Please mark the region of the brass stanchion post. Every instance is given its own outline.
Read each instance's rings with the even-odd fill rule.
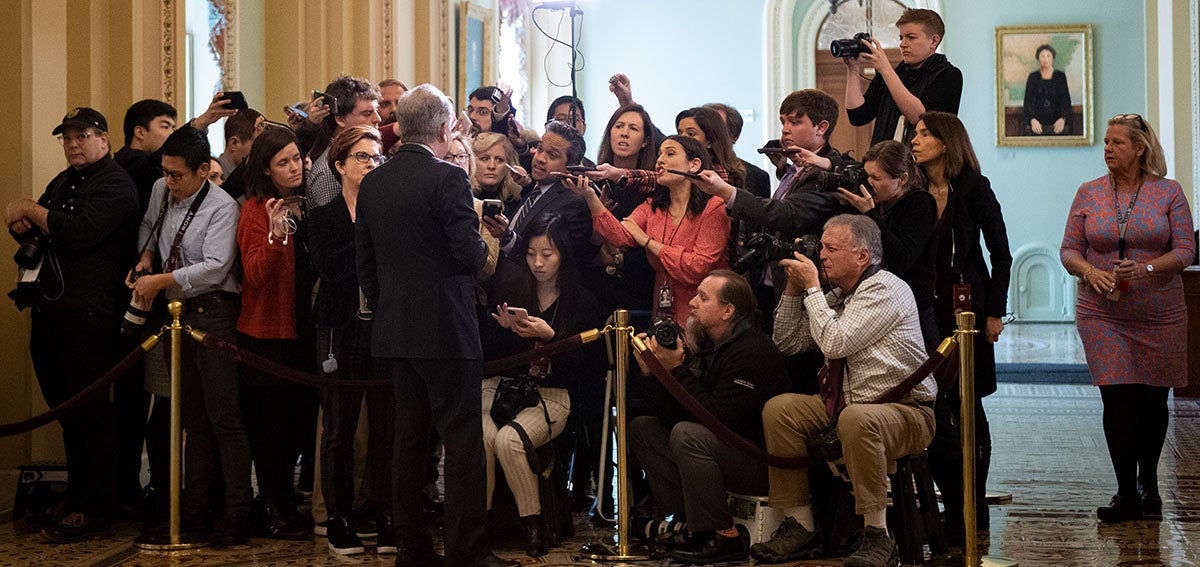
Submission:
[[[615,549],[605,543],[588,543],[582,547],[581,552],[590,559],[616,561],[642,561],[650,559],[648,551],[630,544],[629,533],[630,498],[627,483],[629,473],[625,459],[620,457],[627,448],[626,415],[626,390],[630,349],[630,340],[637,340],[633,336],[633,328],[629,326],[629,311],[621,309],[614,313],[615,326],[613,330],[615,338],[616,362],[616,432],[618,453],[617,468],[617,532],[615,538]]]
[[[199,539],[186,537],[181,531],[180,499],[181,495],[183,470],[182,454],[183,446],[182,423],[182,389],[181,385],[182,373],[183,327],[180,320],[183,310],[183,301],[173,299],[167,306],[173,321],[169,327],[171,337],[170,390],[170,404],[169,507],[168,533],[146,533],[135,539],[134,545],[139,548],[149,550],[169,551],[205,547],[208,543]]]
[[[958,328],[955,333],[959,350],[960,419],[959,424],[962,448],[963,491],[963,516],[965,532],[964,545],[964,554],[965,564],[969,567],[979,565],[985,567],[1015,567],[1019,564],[1011,559],[990,556],[980,557],[978,550],[976,518],[976,498],[975,483],[976,473],[975,402],[974,367],[974,335],[979,332],[975,329],[976,315],[972,312],[961,312],[956,315]]]

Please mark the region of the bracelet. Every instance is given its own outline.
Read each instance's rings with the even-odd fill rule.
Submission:
[[[1088,277],[1096,268],[1089,264],[1088,267],[1080,277],[1086,282],[1088,282]]]
[[[651,237],[648,237],[646,241],[642,246],[643,248],[647,248],[648,249],[649,244],[655,240]]]

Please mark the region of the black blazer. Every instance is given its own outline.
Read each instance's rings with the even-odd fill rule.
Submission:
[[[729,212],[736,219],[745,220],[788,241],[807,234],[820,235],[825,221],[844,209],[833,193],[823,192],[818,189],[817,179],[820,172],[815,167],[791,180],[791,188],[782,200],[758,197],[745,189],[739,189]],[[833,149],[824,154],[831,160],[834,169],[839,169],[850,163],[855,163],[853,159],[843,156]]]
[[[374,312],[371,355],[382,357],[432,359],[482,359],[475,307],[475,277],[486,261],[487,249],[479,234],[479,225],[468,179],[463,169],[434,157],[425,146],[404,143],[393,158],[364,177],[360,190],[355,231],[357,272],[360,284]]]
[[[952,258],[952,268],[956,274],[962,274],[965,282],[971,284],[973,305],[977,313],[992,317],[1004,317],[1006,313],[1012,258],[1001,208],[987,178],[978,173],[965,171],[952,180],[945,214],[952,214],[952,232],[954,251]],[[991,265],[990,275],[984,260],[980,239],[981,233],[988,249]],[[978,328],[983,329],[983,321],[978,321]],[[939,290],[941,294],[952,290]]]
[[[515,241],[510,249],[508,256],[524,265],[525,251],[528,245],[529,233],[534,224],[533,220],[544,214],[552,214],[560,216],[567,224],[572,242],[577,254],[584,254],[592,233],[592,217],[585,201],[573,193],[560,182],[557,182],[547,188],[527,213],[520,220],[520,226],[513,227]],[[522,206],[535,185],[532,185],[523,190],[521,204],[518,209]]]
[[[341,329],[348,325],[358,312],[359,289],[355,255],[355,227],[343,196],[339,193],[333,201],[308,212],[306,224],[309,230],[309,246],[313,266],[321,281],[314,309],[314,321],[318,329]]]

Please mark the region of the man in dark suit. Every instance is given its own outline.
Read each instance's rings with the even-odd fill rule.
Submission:
[[[552,120],[546,124],[546,130],[541,139],[541,145],[533,159],[530,175],[534,182],[523,191],[522,202],[511,220],[501,214],[483,218],[484,224],[491,233],[500,240],[502,254],[524,266],[528,238],[526,233],[533,224],[533,220],[541,215],[554,214],[563,218],[569,228],[570,237],[577,254],[583,253],[592,233],[592,217],[585,202],[564,186],[559,174],[565,172],[568,165],[578,165],[583,158],[586,148],[583,138],[574,128],[562,122]]]
[[[396,115],[405,141],[394,158],[365,177],[360,187],[355,234],[359,283],[375,315],[371,355],[388,359],[395,392],[396,422],[393,469],[394,511],[400,547],[395,564],[399,566],[491,566],[510,565],[491,554],[486,541],[485,478],[480,385],[482,357],[475,307],[475,277],[486,259],[486,248],[479,235],[469,182],[463,170],[436,157],[446,154],[455,110],[446,95],[427,83],[408,91],[400,100]],[[430,448],[428,428],[432,420],[445,447],[445,559],[434,551],[428,524],[421,517],[422,486]]]

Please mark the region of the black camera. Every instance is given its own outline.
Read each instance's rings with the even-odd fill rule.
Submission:
[[[818,173],[816,184],[821,192],[836,192],[839,187],[844,188],[857,195],[859,194],[859,186],[865,186],[873,196],[874,192],[869,182],[869,177],[861,164],[852,163],[833,171],[822,171]]]
[[[756,233],[743,245],[744,251],[733,261],[732,268],[735,272],[744,273],[765,263],[793,258],[793,253],[798,252],[807,257],[819,266],[820,258],[821,243],[817,235],[803,235],[798,242],[790,243],[784,242],[767,233]]]
[[[27,231],[22,238],[21,243],[17,251],[14,255],[14,260],[19,267],[29,270],[36,268],[42,257],[45,251],[48,237],[47,233],[38,227],[34,227]]]
[[[679,337],[684,333],[684,329],[670,317],[658,317],[652,324],[650,329],[649,336],[654,338],[658,345],[669,350],[676,350]]]
[[[489,414],[499,428],[510,422],[524,409],[538,405],[541,400],[540,393],[535,382],[527,376],[523,376],[516,378],[502,378],[497,387]]]
[[[838,39],[831,42],[830,51],[834,57],[843,58],[855,57],[864,52],[871,52],[872,50],[860,42],[863,40],[871,41],[871,35],[865,32],[861,32],[848,39]]]

